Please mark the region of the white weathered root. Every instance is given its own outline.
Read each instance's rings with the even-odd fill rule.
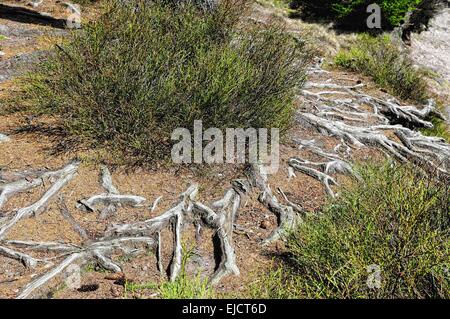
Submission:
[[[213,207],[217,212],[195,200],[198,190],[198,185],[193,185],[187,191],[182,194],[180,203],[161,215],[146,221],[122,225],[114,225],[107,230],[105,238],[126,235],[151,235],[156,234],[158,245],[157,249],[158,259],[158,268],[162,269],[160,253],[160,232],[169,225],[173,225],[174,241],[173,255],[170,267],[169,279],[172,281],[176,280],[181,270],[182,256],[182,250],[181,239],[184,220],[192,212],[194,217],[198,216],[203,224],[216,231],[215,236],[219,245],[214,247],[221,259],[214,273],[210,279],[210,284],[215,285],[225,276],[232,274],[239,275],[239,270],[235,263],[235,256],[232,239],[233,227],[234,219],[240,204],[240,195],[238,191],[233,188],[228,191],[223,199],[213,204]]]
[[[203,223],[208,227],[215,230],[215,234],[216,240],[214,241],[215,245],[216,255],[220,256],[220,261],[213,274],[210,279],[210,284],[215,285],[221,281],[224,277],[232,274],[238,276],[240,273],[239,269],[236,264],[236,260],[233,242],[233,238],[234,222],[236,215],[241,203],[241,193],[233,188],[232,188],[227,191],[222,199],[212,204],[213,209],[212,209],[198,202],[194,202],[194,213],[200,216]]]
[[[158,270],[162,276],[164,269],[162,262],[162,255],[161,236],[161,232],[157,232],[156,239],[157,243],[156,252],[157,264]]]
[[[280,187],[278,187],[278,191],[282,196],[289,206],[293,208],[293,209],[296,213],[301,214],[305,213],[305,211],[302,206],[291,201]]]
[[[314,140],[308,141],[302,141],[297,140],[296,142],[300,144],[300,149],[304,148],[316,155],[324,158],[330,160],[322,164],[324,172],[327,174],[331,174],[338,173],[345,175],[352,176],[361,181],[361,178],[353,169],[350,163],[342,158],[337,154],[326,152],[316,145]]]
[[[194,184],[188,188],[185,192],[181,194],[180,202],[178,204],[159,216],[143,221],[127,224],[121,224],[117,225],[115,224],[108,228],[105,234],[105,238],[112,238],[120,236],[141,236],[148,235],[150,236],[165,228],[173,222],[178,214],[191,212],[192,207],[192,203],[198,192],[198,185]]]
[[[326,191],[328,195],[334,198],[336,196],[332,189],[331,190],[331,185],[338,185],[335,179],[326,173],[324,173],[314,168],[308,166],[318,166],[320,167],[325,166],[329,163],[318,163],[312,162],[298,158],[291,158],[289,161],[289,165],[295,169],[321,182],[325,187]]]
[[[361,84],[350,86],[346,86],[329,83],[316,83],[308,82],[301,94],[307,98],[313,98],[322,102],[326,102],[332,106],[322,104],[320,112],[315,115],[322,117],[333,117],[341,120],[345,120],[357,122],[364,122],[371,117],[375,117],[387,124],[402,124],[409,128],[420,127],[432,128],[433,124],[426,119],[433,117],[444,119],[443,115],[437,110],[434,100],[429,100],[427,105],[420,110],[414,106],[403,106],[395,99],[384,100],[359,92],[357,89],[361,88],[365,85]],[[351,95],[351,98],[342,100],[338,99],[330,99],[323,96],[335,94]],[[373,107],[373,113],[361,111],[359,107],[360,104],[365,104]],[[332,89],[333,91],[312,92],[307,89]],[[353,112],[344,111],[343,108],[351,108]]]
[[[122,268],[111,260],[111,259],[103,255],[100,251],[96,250],[94,250],[93,253],[93,255],[97,261],[104,269],[109,270],[116,273],[118,272],[122,272]]]
[[[86,208],[90,211],[96,211],[96,207],[100,205],[108,206],[109,205],[120,205],[132,207],[142,207],[146,201],[146,198],[140,196],[132,195],[110,194],[101,194],[93,196],[88,199],[80,200],[79,203],[82,204],[77,207],[82,210]]]
[[[299,113],[299,117],[324,133],[340,138],[358,148],[374,146],[385,152],[389,155],[402,162],[410,161],[415,163],[419,163],[433,168],[440,174],[448,177],[449,159],[449,145],[439,138],[427,137],[418,132],[413,131],[400,125],[375,125],[367,127],[358,127],[349,125],[339,121],[332,121],[318,117],[309,113]],[[403,144],[389,138],[383,132],[389,130],[403,137]],[[431,157],[439,157],[442,161],[438,167]],[[433,156],[428,152],[431,150],[435,153]]]
[[[50,200],[75,176],[79,166],[79,162],[73,162],[65,167],[60,174],[57,181],[52,185],[38,201],[31,205],[27,207],[19,209],[16,213],[5,222],[0,229],[0,239],[3,239],[9,229],[22,219],[27,218],[33,215],[37,215],[45,210]]]
[[[156,210],[157,206],[161,200],[162,200],[163,196],[160,196],[156,198],[152,205],[150,209],[151,212],[154,212]]]
[[[53,242],[39,242],[27,241],[9,240],[4,242],[8,245],[14,246],[28,250],[40,251],[53,252],[68,253],[72,253],[82,249],[82,247],[76,245],[63,243]]]
[[[255,164],[248,167],[247,173],[250,183],[255,187],[261,191],[258,200],[273,213],[275,214],[278,220],[278,227],[272,232],[270,236],[263,241],[263,244],[269,244],[284,237],[287,233],[295,227],[300,220],[292,206],[288,206],[281,204],[273,193],[268,183],[267,175],[259,164]]]
[[[85,240],[89,240],[90,238],[86,231],[75,219],[70,212],[62,196],[61,196],[59,200],[59,207],[61,214],[64,218],[80,236],[82,238]]]
[[[113,184],[111,174],[106,166],[101,166],[100,183],[107,193],[95,195],[87,199],[78,200],[77,208],[81,210],[95,212],[98,206],[102,206],[104,207],[100,212],[100,219],[105,219],[114,214],[119,206],[135,207],[142,207],[146,203],[147,199],[143,197],[134,195],[126,195],[120,194],[116,187]]]
[[[101,168],[100,180],[102,187],[106,190],[108,194],[120,194],[120,193],[117,188],[113,185],[112,178],[112,177],[109,170],[106,166],[102,165]]]
[[[300,144],[300,149],[306,149],[316,155],[326,159],[328,161],[320,162],[316,162],[310,161],[297,157],[289,159],[289,163],[290,167],[318,180],[323,184],[328,195],[334,198],[336,195],[330,186],[339,185],[334,178],[329,175],[339,173],[340,174],[354,177],[358,180],[361,180],[360,176],[354,171],[350,164],[338,155],[323,151],[320,147],[316,146],[314,140],[309,141],[297,140],[293,140]]]
[[[107,256],[117,250],[127,253],[133,250],[126,246],[132,244],[144,244],[148,246],[154,247],[155,243],[154,238],[144,237],[123,237],[110,240],[102,240],[94,242],[82,247],[78,247],[65,244],[51,243],[42,243],[14,242],[18,245],[25,246],[29,249],[43,250],[44,249],[55,251],[64,251],[64,260],[56,266],[47,272],[33,280],[23,288],[17,297],[19,299],[28,298],[34,291],[43,286],[50,280],[59,274],[70,265],[80,260],[84,262],[90,259],[95,259],[101,266],[110,271],[121,272],[121,268]],[[13,240],[7,243],[14,244]]]
[[[418,132],[413,131],[406,129],[399,129],[395,131],[396,135],[408,149],[418,154],[422,154],[431,158],[435,158],[438,163],[442,163],[444,167],[448,167],[450,159],[450,145],[446,143],[444,139],[436,137],[426,136]]]
[[[0,246],[0,255],[20,261],[25,267],[30,268],[34,268],[38,265],[38,260],[26,254],[12,250],[6,247]]]
[[[7,241],[7,245],[14,245],[29,250],[37,250],[61,253],[64,258],[62,262],[46,273],[29,283],[18,296],[18,298],[27,298],[37,289],[59,274],[71,264],[80,260],[84,262],[90,259],[96,260],[100,266],[114,272],[120,272],[122,268],[109,257],[115,251],[121,251],[127,253],[134,250],[128,247],[129,244],[144,244],[148,247],[156,248],[158,263],[158,269],[163,270],[161,259],[161,231],[166,227],[173,225],[174,241],[173,256],[170,267],[169,279],[175,281],[182,269],[182,233],[184,219],[192,212],[193,217],[198,217],[207,227],[216,230],[215,235],[220,243],[217,247],[221,260],[210,280],[210,284],[216,284],[225,276],[232,274],[239,275],[239,270],[235,261],[235,256],[232,239],[233,228],[235,216],[239,207],[241,198],[240,191],[233,188],[226,193],[223,199],[214,203],[212,208],[217,209],[217,213],[205,205],[195,201],[198,190],[198,185],[193,185],[181,195],[179,203],[161,215],[150,220],[128,224],[111,226],[106,232],[104,237],[94,242],[88,240],[81,246],[60,243],[44,242],[40,243],[19,241]]]
[[[37,278],[33,280],[25,286],[16,298],[19,299],[23,299],[27,298],[37,289],[41,287],[54,277],[59,274],[70,265],[76,261],[83,258],[86,254],[83,252],[79,252],[70,255],[67,257],[59,264],[48,272],[45,273]]]
[[[51,172],[46,172],[37,178],[29,179],[31,178],[24,178],[20,180],[11,183],[5,184],[0,184],[0,209],[9,199],[16,194],[25,192],[33,188],[38,187],[45,184],[47,181],[60,178],[69,174],[78,167],[78,162],[73,162],[59,170]]]

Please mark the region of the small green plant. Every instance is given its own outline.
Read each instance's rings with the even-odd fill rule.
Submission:
[[[36,102],[38,112],[56,115],[71,134],[82,138],[93,147],[106,147],[130,162],[143,164],[167,158],[172,147],[171,134],[176,127],[191,128],[195,120],[202,120],[204,128],[211,127],[222,129],[230,127],[280,128],[284,133],[291,122],[296,89],[305,82],[305,67],[310,55],[301,43],[283,31],[283,27],[278,25],[263,27],[252,25],[242,26],[242,17],[246,10],[245,1],[223,0],[214,12],[205,12],[189,2],[172,6],[171,1],[157,0],[136,0],[131,6],[112,0],[106,13],[97,21],[85,27],[82,33],[76,33],[72,42],[61,46],[30,82],[28,93]]]
[[[364,34],[359,36],[349,49],[341,51],[335,58],[335,64],[340,67],[360,72],[371,77],[379,86],[404,99],[408,99],[423,103],[427,97],[426,83],[421,72],[415,69],[411,60],[394,44],[389,36],[382,36],[374,37]]]
[[[433,126],[433,128],[425,128],[421,129],[421,131],[424,135],[431,136],[441,137],[442,138],[449,143],[450,143],[450,129],[449,125],[446,121],[441,119],[437,117],[433,117],[430,121],[432,122]]]
[[[193,249],[187,249],[185,244],[183,247],[183,252],[181,269],[179,274],[175,281],[171,282],[170,281],[161,283],[162,284],[150,283],[138,284],[130,282],[125,282],[125,299],[128,295],[128,293],[133,293],[144,290],[153,290],[157,292],[160,298],[165,299],[208,299],[215,298],[215,293],[213,288],[208,283],[208,278],[202,278],[200,273],[191,278],[186,271],[186,266],[189,260],[194,254]]]
[[[277,264],[274,263],[272,270],[266,273],[253,275],[255,278],[247,288],[244,294],[244,298],[255,299],[299,299],[303,297],[302,292],[299,290],[301,278],[295,275],[295,273],[289,267],[279,263]]]
[[[265,275],[257,288],[253,287],[250,294],[254,297],[273,298],[450,298],[450,185],[435,181],[416,168],[388,163],[384,165],[363,165],[357,169],[364,182],[358,182],[341,191],[340,197],[328,203],[320,215],[308,217],[288,239],[289,262]]]
[[[171,282],[165,282],[160,285],[158,290],[162,299],[209,299],[214,298],[215,294],[213,288],[208,283],[208,278],[202,278],[200,273],[190,278],[186,272],[186,266],[189,260],[193,256],[194,252],[193,249],[188,249],[184,246],[180,273],[175,281]]]

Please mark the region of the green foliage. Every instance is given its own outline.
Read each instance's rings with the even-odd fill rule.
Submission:
[[[372,77],[378,85],[388,90],[393,94],[405,99],[409,99],[420,102],[424,102],[427,97],[425,81],[421,72],[415,69],[412,62],[392,41],[389,36],[382,36],[374,37],[364,34],[359,36],[355,42],[351,45],[350,49],[341,51],[335,58],[335,64],[341,67],[362,73]]]
[[[404,20],[407,12],[417,9],[424,0],[296,0],[291,2],[293,2],[301,7],[306,13],[313,14],[333,19],[339,23],[347,19],[356,25],[365,25],[366,20],[369,15],[366,11],[367,6],[373,3],[377,3],[382,8],[382,17],[388,28],[399,26]]]
[[[434,117],[429,120],[433,123],[433,128],[422,128],[421,131],[424,135],[431,136],[439,137],[443,138],[446,142],[450,143],[450,127],[448,123],[440,118],[436,117]],[[443,103],[438,102],[438,107],[441,111],[445,112]]]
[[[128,297],[128,293],[133,293],[144,290],[153,290],[157,292],[160,298],[165,299],[210,299],[215,298],[215,293],[213,288],[208,283],[208,278],[202,278],[200,273],[193,277],[188,276],[186,269],[187,263],[193,254],[193,249],[188,250],[183,249],[184,253],[183,254],[180,274],[174,282],[164,282],[160,284],[150,283],[139,284],[128,282],[125,285],[125,297]]]
[[[300,290],[302,277],[297,276],[290,267],[279,264],[281,265],[274,266],[272,270],[255,278],[246,290],[243,297],[251,299],[300,299],[305,297]]]
[[[163,0],[148,1],[138,0],[133,2],[137,7],[113,2],[104,16],[75,35],[73,42],[65,45],[50,58],[41,71],[31,82],[29,93],[38,103],[38,111],[59,115],[69,132],[92,142],[94,146],[107,146],[125,156],[145,163],[170,156],[172,130],[179,127],[192,128],[194,120],[202,120],[204,128],[215,127],[222,129],[229,127],[276,127],[286,131],[291,119],[296,89],[304,83],[305,77],[304,69],[309,57],[302,44],[283,31],[282,27],[273,24],[262,29],[258,26],[245,26],[245,30],[238,24],[245,9],[243,4],[234,0],[222,1],[218,9],[210,14],[190,4],[174,6]]]
[[[450,298],[450,186],[437,183],[411,167],[404,167],[392,164],[381,166],[363,166],[358,169],[364,182],[358,182],[343,190],[339,198],[329,203],[319,215],[308,217],[288,239],[289,261],[283,269],[276,270],[265,276],[259,290],[253,288],[253,297],[276,298]],[[380,266],[380,288],[369,288],[367,282],[373,273],[367,268],[373,265]],[[282,287],[281,293],[277,288]]]

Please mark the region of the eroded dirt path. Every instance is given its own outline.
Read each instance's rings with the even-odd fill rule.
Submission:
[[[233,180],[247,180],[241,167],[177,168],[171,167],[152,170],[131,170],[121,167],[111,168],[113,184],[121,194],[132,194],[145,198],[144,204],[139,207],[119,207],[102,219],[105,207],[94,211],[81,210],[80,201],[105,192],[99,181],[100,165],[96,164],[99,153],[84,149],[74,149],[70,152],[56,152],[60,139],[51,128],[51,122],[28,118],[27,113],[0,115],[0,132],[10,137],[0,142],[0,189],[15,182],[29,183],[40,178],[44,172],[53,171],[66,165],[75,158],[82,159],[76,174],[39,213],[20,220],[5,231],[0,246],[46,261],[31,265],[23,265],[24,259],[0,256],[0,297],[14,298],[21,294],[28,283],[51,271],[66,257],[47,251],[36,251],[12,241],[67,244],[86,247],[105,235],[105,231],[116,225],[131,224],[160,216],[179,203],[179,197],[191,184],[198,183],[198,201],[210,207],[213,201],[221,199]],[[298,95],[296,123],[287,140],[281,147],[280,171],[268,179],[269,190],[281,205],[284,212],[298,218],[307,212],[314,213],[322,206],[327,196],[334,196],[349,179],[355,178],[350,165],[356,161],[383,160],[385,156],[410,158],[418,154],[431,165],[439,157],[450,158],[450,147],[440,140],[424,138],[399,124],[406,123],[411,127],[428,125],[426,109],[410,107],[382,92],[366,78],[352,73],[322,70],[320,58],[309,70],[309,83]],[[82,267],[81,283],[86,289],[69,288],[63,281],[70,273],[64,270],[33,293],[29,297],[78,298],[112,298],[135,297],[160,298],[153,288],[126,293],[121,277],[138,284],[167,280],[166,271],[160,272],[155,252],[132,245],[127,253],[115,252],[108,256],[120,267],[124,277],[114,276],[108,271],[103,270],[91,259]],[[273,256],[284,251],[280,241],[264,246],[260,244],[277,230],[277,216],[261,203],[261,191],[257,189],[242,199],[234,224],[232,243],[240,276],[228,276],[217,285],[218,293],[237,294],[256,278],[257,271],[267,269]],[[26,53],[32,64],[42,48],[39,44],[39,37],[53,31],[45,26],[29,25],[2,19],[0,23],[0,32],[8,33],[6,42],[2,42],[6,56],[1,60],[4,79],[0,85],[4,95],[14,93],[11,78],[29,67],[26,63],[13,63]],[[187,270],[190,275],[200,270],[206,277],[214,272],[217,262],[214,257],[213,237],[214,231],[204,228],[199,241],[196,235],[197,226],[187,217],[182,235],[184,248],[192,248],[195,253],[188,263]],[[45,182],[9,198],[0,208],[0,231],[15,218],[18,209],[37,202],[57,182],[58,178],[48,178]],[[161,260],[164,270],[170,266],[173,255],[174,235],[168,227],[162,233]],[[61,195],[74,220],[83,229],[90,239],[86,240],[74,226],[73,222],[62,214],[60,200]],[[289,20],[291,32],[303,32],[301,26]],[[263,20],[270,14],[270,10],[260,9],[257,16]],[[440,166],[444,171],[449,166]]]

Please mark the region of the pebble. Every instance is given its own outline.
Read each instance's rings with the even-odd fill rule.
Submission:
[[[0,133],[0,142],[7,142],[11,139],[9,137],[5,135]]]
[[[266,220],[265,220],[261,222],[260,227],[263,229],[267,229],[271,227],[271,225],[270,221]]]

